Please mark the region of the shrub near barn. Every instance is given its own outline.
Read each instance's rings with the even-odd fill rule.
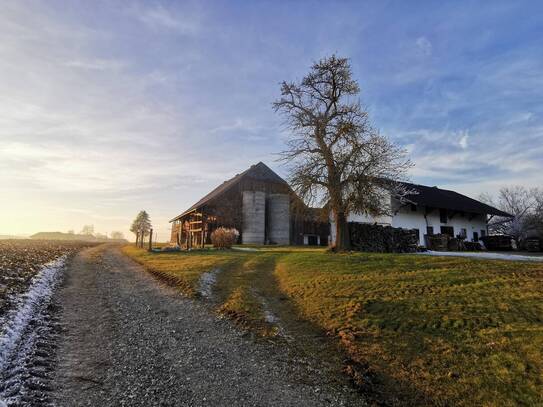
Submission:
[[[236,242],[239,236],[239,232],[233,228],[228,228],[220,227],[216,229],[211,233],[211,240],[214,247],[218,249],[224,249],[231,248]]]

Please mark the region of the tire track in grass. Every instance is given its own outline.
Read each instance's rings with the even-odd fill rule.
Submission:
[[[307,370],[318,376],[321,383],[331,384],[343,386],[351,386],[349,378],[341,373],[346,355],[339,347],[336,341],[327,335],[323,330],[301,316],[298,309],[286,294],[281,291],[274,273],[278,257],[275,253],[269,254],[264,253],[250,258],[234,267],[229,268],[219,275],[216,287],[219,299],[229,305],[232,293],[241,290],[250,296],[250,302],[237,304],[239,313],[233,312],[228,315],[243,327],[256,332],[258,336],[279,346],[289,349],[289,357],[293,363],[306,366]],[[258,310],[253,308],[251,315],[244,315],[243,308],[250,307],[253,302],[252,307],[258,306]],[[309,382],[314,379],[308,376],[297,378],[302,383]],[[244,320],[236,321],[241,316],[245,316]],[[258,320],[255,314],[259,314]]]

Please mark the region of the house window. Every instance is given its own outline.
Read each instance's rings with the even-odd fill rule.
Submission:
[[[434,234],[433,226],[427,226],[426,231],[427,231],[427,235],[429,235],[430,236]]]
[[[467,236],[467,230],[465,228],[461,228],[460,235],[461,238],[465,239]]]
[[[415,232],[417,239],[417,245],[419,241],[420,243],[420,230],[417,228],[413,229]]]
[[[441,226],[440,228],[441,234],[445,234],[451,236],[449,237],[454,237],[454,228],[450,226]]]
[[[445,209],[440,209],[440,222],[443,223],[447,223],[447,210]]]
[[[410,208],[412,212],[416,212],[417,211],[417,207],[416,205],[412,203],[411,205],[410,203]]]
[[[478,232],[473,232],[473,240],[474,242],[478,242],[479,241],[479,237]]]
[[[481,237],[485,237],[486,235],[486,231],[485,230],[481,230],[480,233],[481,233]]]

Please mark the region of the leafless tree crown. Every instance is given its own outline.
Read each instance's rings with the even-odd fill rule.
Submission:
[[[524,239],[533,234],[543,237],[543,190],[539,188],[533,188],[529,189],[522,186],[508,186],[501,188],[496,198],[488,194],[482,194],[479,199],[506,212],[514,216],[513,218],[495,217],[489,222],[489,232],[496,234],[505,234],[510,235],[519,243]]]
[[[369,122],[368,113],[362,106],[358,97],[360,90],[357,82],[353,79],[348,59],[332,56],[314,63],[310,72],[300,83],[283,82],[281,86],[281,96],[274,104],[275,111],[282,114],[294,136],[286,142],[288,147],[281,155],[291,168],[289,180],[292,186],[309,205],[329,203],[333,210],[347,214],[353,211],[375,215],[388,213],[391,206],[383,204],[391,190],[400,199],[408,192],[397,181],[403,180],[406,172],[412,165],[406,154],[405,150],[395,145],[373,128]]]

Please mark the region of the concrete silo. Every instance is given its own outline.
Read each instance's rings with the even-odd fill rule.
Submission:
[[[267,240],[271,243],[286,245],[290,244],[290,197],[286,194],[270,194],[268,198],[268,221]]]
[[[243,220],[242,235],[242,244],[265,244],[266,197],[265,193],[261,191],[242,191],[242,216]]]

